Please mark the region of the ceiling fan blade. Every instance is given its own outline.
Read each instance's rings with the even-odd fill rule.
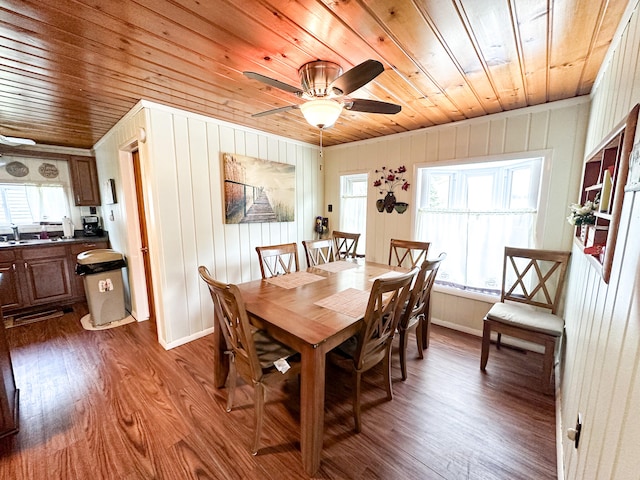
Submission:
[[[384,71],[383,65],[378,61],[369,59],[347,71],[335,80],[331,85],[334,94],[339,95],[347,95],[363,86],[372,80]]]
[[[373,100],[361,99],[352,99],[344,103],[344,108],[348,110],[361,112],[387,114],[395,114],[401,112],[401,106],[395,104]]]
[[[297,105],[289,105],[291,106],[287,106],[274,109],[254,114],[251,116],[254,118],[260,117],[273,114],[282,112],[294,109],[298,109],[300,107]]]
[[[36,143],[34,140],[25,138],[15,137],[11,137],[0,135],[0,144],[11,146],[28,145],[35,145]]]
[[[299,88],[257,73],[246,71],[242,73],[247,77],[261,82],[268,85],[293,94],[301,98],[303,91]]]

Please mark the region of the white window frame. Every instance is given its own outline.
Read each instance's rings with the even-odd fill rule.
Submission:
[[[532,158],[541,158],[540,182],[537,209],[538,213],[533,234],[534,248],[543,248],[542,240],[544,225],[544,216],[547,210],[547,203],[549,192],[550,175],[552,154],[552,150],[536,150],[479,157],[461,158],[437,162],[413,164],[413,175],[416,185],[414,192],[414,203],[416,207],[416,212],[412,217],[412,238],[420,240],[428,241],[428,239],[417,239],[417,213],[420,204],[420,196],[423,189],[421,184],[422,180],[418,170],[425,168],[455,166],[480,163],[484,163]],[[480,292],[465,290],[436,283],[433,288],[436,291],[469,299],[487,302],[496,302],[496,296]],[[429,251],[429,258],[436,256],[441,252]]]
[[[370,190],[369,185],[369,172],[342,172],[339,177],[339,182],[340,214],[338,228],[334,228],[339,231],[344,231],[350,233],[361,233],[358,242],[357,255],[364,255],[366,248],[366,235],[368,195]],[[355,229],[346,224],[344,216],[347,211],[344,204],[344,198],[352,198],[354,197],[363,198],[364,204],[363,215],[364,213],[364,228],[360,229]],[[347,177],[361,177],[366,187],[366,191],[363,196],[359,195],[343,195],[343,186]],[[363,230],[361,231],[354,231],[356,230]]]

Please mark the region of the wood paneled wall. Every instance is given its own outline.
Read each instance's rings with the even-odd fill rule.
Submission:
[[[636,192],[625,193],[618,240],[610,283],[606,285],[578,248],[574,248],[569,280],[566,317],[567,338],[562,383],[561,408],[565,479],[625,479],[638,478],[640,463],[638,448],[640,444],[640,417],[637,412],[640,401],[640,269],[640,198]],[[623,31],[618,43],[612,50],[608,61],[601,70],[592,94],[592,102],[586,147],[588,154],[640,100],[640,64],[639,60],[640,28],[640,15],[636,9]],[[583,419],[583,431],[578,450],[566,436],[566,429],[574,425],[579,411]],[[636,132],[634,149],[640,148],[640,134]]]
[[[408,192],[396,193],[399,201],[407,201],[411,206],[403,215],[378,212],[374,204],[380,196],[378,190],[370,186],[368,193],[367,238],[366,257],[378,261],[387,262],[390,238],[412,238],[417,191],[415,177],[417,167],[457,159],[474,159],[482,157],[501,157],[522,152],[546,152],[550,159],[544,168],[548,170],[549,184],[544,187],[542,193],[546,202],[546,209],[540,212],[543,222],[539,234],[543,248],[570,250],[573,230],[566,220],[569,204],[575,201],[579,187],[589,107],[588,98],[583,97],[519,110],[388,137],[326,148],[326,203],[334,205],[333,213],[328,213],[332,227],[338,228],[340,215],[339,200],[339,176],[354,172],[369,172],[371,186],[375,170],[385,166],[394,168],[405,164],[409,173],[411,186]],[[435,292],[433,296],[433,314],[437,322],[472,333],[481,333],[482,319],[491,306],[489,302]]]
[[[102,175],[114,175],[120,149],[139,134],[137,130],[141,125],[146,129],[147,141],[139,144],[145,193],[159,341],[168,349],[209,333],[213,326],[213,309],[209,293],[198,277],[197,266],[206,265],[219,280],[236,283],[261,278],[255,246],[297,241],[301,249],[301,241],[312,238],[316,216],[322,213],[323,178],[317,146],[289,140],[187,112],[142,101],[145,124],[140,125],[138,115],[126,117],[97,146],[96,150]],[[296,209],[294,222],[228,225],[224,224],[222,154],[227,152],[296,165]],[[119,207],[113,227],[122,247],[126,248],[127,218],[133,214],[135,203],[127,205],[125,200]]]

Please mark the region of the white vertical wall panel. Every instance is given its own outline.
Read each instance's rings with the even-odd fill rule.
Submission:
[[[541,235],[542,247],[552,249],[570,249],[574,230],[566,221],[569,203],[575,202],[580,181],[589,108],[589,99],[585,97],[566,101],[553,103],[402,134],[326,148],[326,174],[325,189],[326,203],[334,204],[334,213],[330,214],[332,221],[340,218],[338,181],[339,176],[351,172],[355,165],[369,172],[370,178],[367,219],[367,234],[366,257],[375,261],[387,262],[390,238],[412,238],[415,213],[416,183],[416,167],[459,159],[475,159],[481,157],[531,151],[549,151],[551,157],[548,166],[550,183],[542,190],[548,200],[546,210],[539,214],[544,218]],[[448,325],[456,326],[463,330],[477,333],[481,331],[483,317],[490,307],[489,303],[471,299],[446,295],[446,302],[434,301],[434,317]],[[408,192],[396,192],[399,201],[405,201],[411,205],[405,214],[379,213],[375,207],[376,200],[382,197],[372,185],[375,170],[385,166],[394,168],[404,164],[407,169],[407,178],[411,186]],[[435,292],[434,297],[445,296],[442,292]]]
[[[211,332],[213,327],[211,300],[197,273],[197,265],[205,265],[218,280],[236,283],[260,278],[260,273],[255,246],[296,241],[300,246],[302,240],[312,238],[316,215],[321,214],[323,177],[318,174],[320,161],[317,146],[278,137],[187,112],[147,102],[141,102],[143,111],[149,119],[144,125],[147,130],[148,143],[139,145],[148,201],[148,225],[159,340],[168,349]],[[295,222],[228,225],[224,223],[222,153],[231,153],[296,165]],[[118,151],[124,142],[133,138],[140,123],[138,116],[128,115],[96,146],[100,150],[99,169],[111,178],[116,178]],[[126,222],[127,210],[119,210],[114,223],[114,233]]]
[[[185,195],[185,201],[191,202],[191,208],[193,227],[193,235],[190,244],[193,253],[184,269],[187,273],[193,268],[197,269],[199,265],[213,265],[213,249],[211,248],[213,231],[211,223],[207,221],[198,221],[202,219],[208,219],[212,204],[211,191],[209,180],[209,165],[207,161],[207,127],[204,121],[197,119],[188,119],[188,125],[190,144],[190,170],[193,187],[189,196]],[[189,298],[193,297],[193,301],[189,301],[190,309],[189,313],[190,325],[190,331],[199,331],[213,328],[213,317],[209,316],[203,317],[202,312],[203,303],[209,304],[208,299],[208,292],[202,290],[203,285],[198,276],[188,276],[188,294]]]
[[[468,154],[469,158],[482,157],[487,156],[489,151],[489,143],[490,137],[489,133],[490,127],[490,122],[484,122],[480,123],[474,123],[470,124],[469,150]]]
[[[574,424],[578,412],[582,413],[584,424],[579,448],[575,449],[570,441],[563,435],[564,473],[565,479],[622,479],[637,478],[640,465],[638,450],[640,443],[640,418],[637,413],[640,397],[639,369],[640,365],[640,313],[638,309],[640,282],[638,265],[640,261],[640,201],[636,192],[625,193],[618,240],[610,282],[606,284],[578,248],[574,247],[569,278],[566,317],[567,340],[562,381],[561,414],[564,430]],[[637,10],[631,16],[620,37],[612,46],[607,63],[602,67],[592,93],[591,114],[585,142],[587,152],[591,152],[640,100],[640,67],[638,61],[640,34],[639,16]],[[640,138],[636,132],[636,149]]]
[[[493,155],[500,154],[505,152],[505,137],[507,130],[506,125],[508,120],[502,116],[495,116],[495,119],[490,120],[489,141],[489,155]]]
[[[517,117],[511,118],[506,127],[504,152],[510,153],[513,152],[520,152],[529,150],[529,145],[530,132],[529,125],[531,121],[531,115],[523,115]]]

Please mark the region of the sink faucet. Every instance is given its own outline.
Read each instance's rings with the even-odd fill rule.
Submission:
[[[11,224],[11,227],[13,231],[14,239],[17,243],[20,239],[20,234],[18,228],[18,226],[14,224]]]

